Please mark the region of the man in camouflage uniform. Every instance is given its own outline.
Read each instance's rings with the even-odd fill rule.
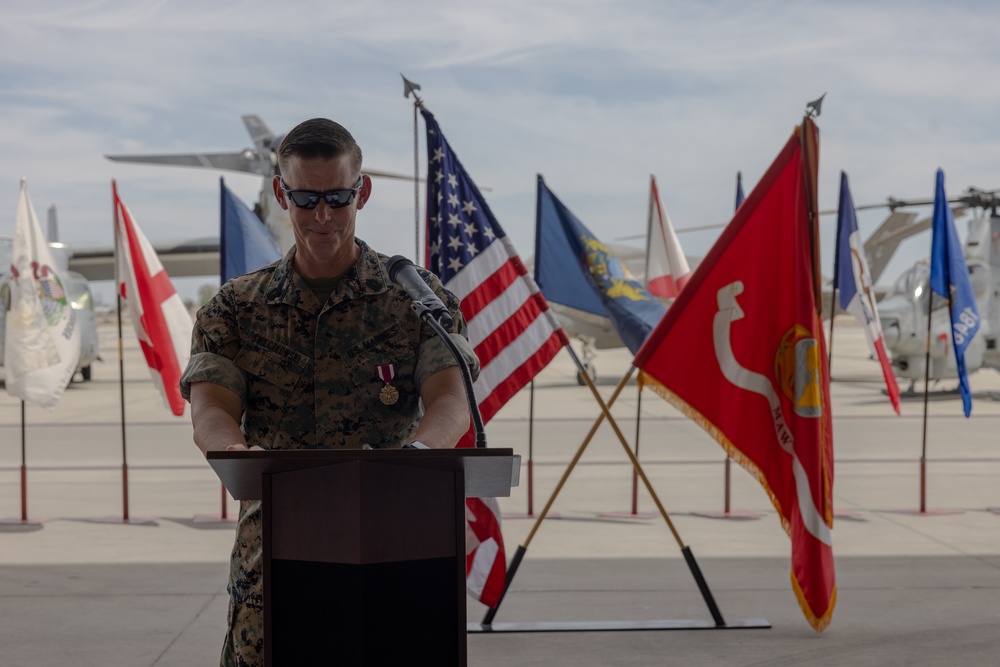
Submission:
[[[370,177],[361,174],[361,152],[350,133],[337,123],[315,118],[292,129],[278,148],[280,175],[272,179],[276,201],[289,212],[296,244],[281,261],[230,281],[198,312],[190,362],[180,382],[183,395],[191,401],[195,442],[204,453],[213,450],[335,448],[397,448],[404,445],[452,448],[469,427],[469,414],[460,371],[445,344],[410,309],[411,298],[388,279],[386,258],[355,237],[355,216],[372,194]],[[242,503],[231,562],[229,626],[221,661],[222,666],[262,665],[263,655],[261,511],[257,501]],[[451,335],[476,373],[479,365],[467,342],[467,327],[456,299],[431,273],[418,270],[455,318]]]

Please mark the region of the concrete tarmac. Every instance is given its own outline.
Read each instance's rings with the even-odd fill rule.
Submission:
[[[763,490],[742,468],[732,467],[730,516],[717,518],[724,508],[724,454],[706,434],[656,395],[628,386],[613,409],[622,431],[634,447],[638,412],[640,460],[684,543],[692,548],[725,620],[767,619],[771,629],[677,630],[471,634],[468,653],[470,665],[994,665],[1000,661],[1000,461],[998,447],[1000,375],[987,369],[972,375],[973,416],[965,420],[953,382],[942,381],[928,403],[926,510],[920,515],[919,461],[923,440],[923,396],[904,400],[902,416],[896,417],[884,395],[878,365],[868,358],[862,331],[847,319],[837,319],[831,387],[836,455],[834,548],[839,598],[831,627],[817,635],[804,620],[789,583],[789,542]],[[0,515],[16,520],[0,527],[0,665],[216,665],[226,623],[226,578],[234,525],[219,520],[222,487],[192,442],[189,416],[173,417],[151,384],[131,329],[125,329],[125,433],[130,523],[123,523],[122,437],[116,328],[109,324],[100,328],[102,357],[90,382],[75,382],[51,412],[27,405],[25,435],[29,516],[40,523],[20,525],[21,403],[0,391]],[[632,470],[611,429],[603,425],[551,507],[553,516],[540,523],[495,622],[706,620],[712,619],[671,533],[641,486],[632,512]],[[512,497],[501,499],[507,558],[524,542],[599,411],[586,389],[577,385],[569,355],[561,355],[535,382],[533,429],[529,429],[530,391],[521,392],[486,426],[490,447],[510,447],[533,464],[531,486],[525,469]],[[602,352],[596,361],[605,397],[627,370],[631,356],[618,350]],[[486,608],[470,600],[469,621],[481,620]]]

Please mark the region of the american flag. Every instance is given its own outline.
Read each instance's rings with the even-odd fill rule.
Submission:
[[[53,279],[47,277],[42,279],[40,283],[42,295],[51,299],[59,300],[65,298],[65,293],[60,284]]]
[[[432,114],[421,107],[426,124],[428,160],[427,197],[427,265],[458,298],[469,327],[469,338],[480,361],[481,371],[473,387],[484,424],[489,421],[508,400],[531,381],[569,341],[488,205],[448,144]],[[467,499],[469,525],[467,544],[467,581],[471,596],[494,608],[503,590],[506,566],[499,520],[499,507],[494,499]],[[457,446],[470,447],[475,441],[471,428]]]

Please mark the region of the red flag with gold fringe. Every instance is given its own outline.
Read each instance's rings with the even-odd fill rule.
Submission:
[[[820,314],[816,192],[818,130],[808,117],[792,136],[636,356],[633,364],[645,373],[643,381],[707,431],[723,448],[761,483],[769,495],[792,542],[791,582],[804,614],[814,629],[821,632],[830,622],[837,597],[831,536],[832,522],[833,449],[827,357]]]

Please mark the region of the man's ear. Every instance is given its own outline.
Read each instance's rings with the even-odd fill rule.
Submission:
[[[283,210],[288,210],[289,206],[284,193],[280,186],[280,176],[274,176],[272,180],[272,188],[275,198]]]
[[[372,190],[372,183],[371,178],[367,175],[362,175],[362,187],[357,197],[356,202],[358,210],[362,209],[370,197]]]

